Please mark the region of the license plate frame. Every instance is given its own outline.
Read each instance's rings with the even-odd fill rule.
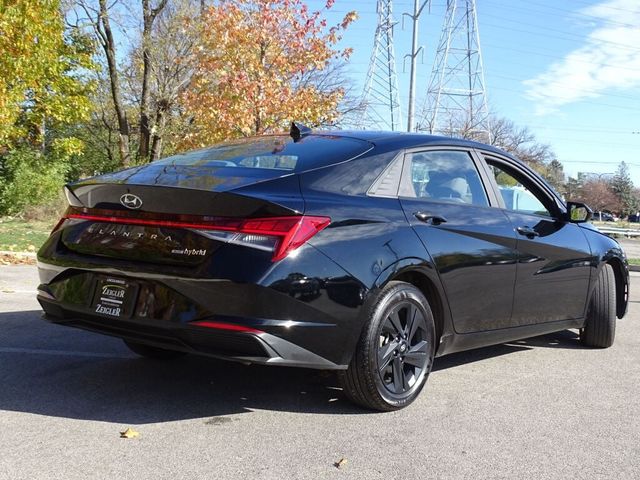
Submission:
[[[114,319],[128,319],[133,315],[139,287],[138,283],[116,277],[99,277],[96,281],[93,298],[91,304],[91,309],[94,314],[104,317]]]

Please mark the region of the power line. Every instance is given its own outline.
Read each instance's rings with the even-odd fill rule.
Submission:
[[[619,21],[605,19],[601,17],[558,7],[541,4],[529,0],[526,5],[537,5],[543,8],[567,13],[575,17],[579,17],[591,20],[596,20],[602,24],[620,26],[632,28],[636,28],[638,26],[630,23],[618,22]],[[482,3],[492,4],[498,6],[502,9],[513,10],[523,12],[528,12],[550,16],[554,16],[554,13],[548,11],[518,6],[502,2],[494,2],[490,0],[486,0]]]
[[[537,25],[524,22],[518,22],[519,25],[523,25],[544,31],[544,38],[553,38],[584,43],[585,39],[583,35],[568,33],[564,31],[543,26],[538,27]],[[640,47],[635,47],[629,44],[626,44],[605,40],[588,39],[591,45],[605,44],[614,46],[635,52],[640,52]],[[483,25],[490,26],[497,29],[512,31],[522,34],[523,33],[527,33],[541,37],[540,34],[541,33],[521,28],[508,27],[504,25],[483,22]],[[499,16],[488,14],[483,14],[483,17],[487,16],[498,20],[510,22],[516,22],[515,20]],[[549,31],[562,33],[565,35],[552,35],[548,33]]]
[[[638,111],[638,107],[635,107],[627,105],[619,105],[613,104],[582,99],[576,99],[583,103],[593,105],[602,106],[619,109],[633,111]],[[520,90],[511,89],[503,87],[496,87],[492,86],[492,90],[500,90],[512,92],[517,93],[522,95],[524,91]],[[523,79],[519,79],[515,77],[506,76],[502,75],[492,74],[492,77],[501,78],[509,80],[523,81]],[[547,95],[540,92],[539,97],[544,98],[556,98],[555,96]]]

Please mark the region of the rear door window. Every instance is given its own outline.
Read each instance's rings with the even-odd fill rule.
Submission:
[[[483,206],[488,206],[488,200],[478,172],[470,154],[466,151],[448,150],[430,150],[421,152],[411,152],[405,158],[405,164],[400,192],[400,196]]]

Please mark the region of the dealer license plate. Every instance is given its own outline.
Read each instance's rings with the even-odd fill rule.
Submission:
[[[135,303],[137,291],[137,284],[118,278],[107,277],[98,279],[92,305],[92,309],[94,313],[107,317],[116,318],[127,318],[131,316]]]

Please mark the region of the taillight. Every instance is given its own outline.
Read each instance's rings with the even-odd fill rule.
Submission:
[[[94,211],[87,209],[78,209],[71,207],[64,218],[99,222],[146,226],[160,228],[177,228],[188,229],[213,239],[220,241],[273,252],[272,261],[277,261],[284,258],[330,224],[330,217],[306,216],[297,216],[244,219],[225,217],[197,217],[189,215],[177,215],[175,219],[153,218],[147,212],[144,218],[134,217],[128,212],[108,211]]]
[[[304,216],[295,216],[291,217],[278,217],[243,220],[234,230],[218,229],[214,226],[203,229],[193,229],[206,236],[231,243],[273,252],[272,260],[277,261],[283,259],[292,251],[298,248],[323,229],[330,224],[330,218],[326,217]]]

